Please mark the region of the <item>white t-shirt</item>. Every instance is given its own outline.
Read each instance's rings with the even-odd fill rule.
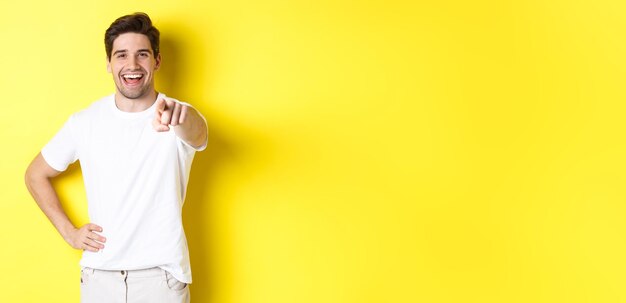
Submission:
[[[80,266],[105,270],[130,270],[160,267],[168,271],[179,280],[191,284],[191,271],[187,243],[182,224],[182,209],[191,166],[195,151],[202,151],[206,146],[206,141],[202,147],[195,149],[176,136],[172,126],[168,132],[156,132],[151,124],[154,118],[156,102],[145,111],[133,113],[120,111],[115,104],[113,94],[95,102],[89,107],[72,115],[62,128],[40,152],[50,166],[59,171],[65,171],[68,165],[79,159],[87,195],[90,222],[103,227],[102,235],[107,238],[104,249],[97,252],[84,251]],[[163,93],[156,98],[167,98]]]

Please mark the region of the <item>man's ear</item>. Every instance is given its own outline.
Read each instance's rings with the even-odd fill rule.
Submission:
[[[161,57],[161,53],[159,52],[160,53],[156,56],[155,61],[156,59],[155,70],[155,71],[159,69],[160,67],[162,58]]]
[[[107,72],[109,73],[113,72],[111,70],[110,61],[110,60],[107,56]]]

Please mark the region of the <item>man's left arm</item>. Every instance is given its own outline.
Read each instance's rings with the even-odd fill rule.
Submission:
[[[186,104],[164,99],[157,100],[155,118],[153,122],[153,126],[155,130],[161,132],[168,131],[173,125],[176,135],[190,145],[197,148],[202,147],[205,143],[208,136],[206,123],[202,116],[192,107]]]

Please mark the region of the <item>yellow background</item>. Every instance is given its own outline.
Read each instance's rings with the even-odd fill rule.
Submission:
[[[0,133],[2,142],[0,208],[0,302],[79,302],[79,252],[69,248],[32,200],[24,186],[23,174],[29,162],[71,114],[115,89],[105,66],[103,32],[116,17],[136,11],[147,11],[162,33],[163,69],[158,73],[157,88],[171,96],[194,104],[209,119],[209,149],[196,155],[184,213],[194,278],[191,290],[193,302],[247,303],[266,302],[626,302],[626,142],[625,102],[626,59],[626,3],[613,0],[579,1],[336,1],[23,1],[4,1],[0,10]],[[79,168],[75,167],[55,182],[69,214],[76,224],[87,223],[86,201]]]

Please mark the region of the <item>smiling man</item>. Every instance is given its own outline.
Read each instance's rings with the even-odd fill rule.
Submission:
[[[81,302],[189,302],[188,284],[192,282],[188,250],[181,217],[189,174],[194,154],[206,147],[208,135],[206,122],[200,113],[188,104],[168,97],[155,90],[154,75],[162,63],[159,48],[159,32],[145,13],[136,13],[116,19],[105,33],[108,72],[112,74],[116,89],[114,94],[100,99],[87,108],[72,115],[57,134],[47,143],[26,170],[26,184],[35,201],[68,244],[83,251],[81,266]],[[80,161],[87,194],[90,223],[77,228],[70,222],[50,181],[76,160]]]

